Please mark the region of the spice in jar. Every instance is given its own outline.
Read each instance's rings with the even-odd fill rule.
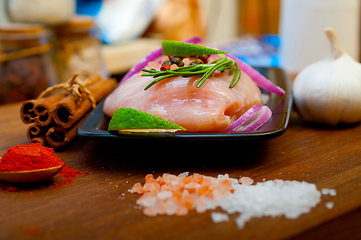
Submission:
[[[57,70],[59,82],[65,82],[70,79],[73,74],[77,73],[80,79],[85,79],[95,75],[98,75],[102,77],[109,77],[102,60],[100,49],[100,42],[97,36],[97,28],[94,19],[88,16],[76,16],[67,22],[57,25],[53,27],[54,35],[56,36],[55,45],[55,54],[54,54]]]
[[[0,104],[4,104],[32,99],[34,99],[44,90],[56,82],[54,71],[51,60],[50,54],[51,46],[49,42],[49,33],[42,25],[20,24],[9,23],[0,25]]]

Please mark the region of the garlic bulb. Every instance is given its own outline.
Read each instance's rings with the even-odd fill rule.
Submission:
[[[297,76],[294,82],[293,88],[294,102],[298,112],[302,119],[306,121],[313,122],[335,126],[339,123],[353,123],[361,121],[361,64],[352,59],[345,51],[337,35],[336,31],[332,28],[326,28],[324,31],[331,44],[332,53],[330,57],[312,64],[303,69]]]

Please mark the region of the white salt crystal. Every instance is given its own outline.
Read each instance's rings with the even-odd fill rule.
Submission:
[[[200,187],[200,184],[199,184],[195,182],[190,182],[188,183],[184,186],[186,190],[187,189],[195,189]]]
[[[220,174],[216,177],[219,179],[228,179],[229,177],[229,175],[227,174],[224,175]]]
[[[336,190],[334,189],[325,188],[321,189],[322,194],[325,195],[336,196],[337,194]]]
[[[243,228],[246,222],[253,217],[269,216],[274,217],[283,215],[287,218],[294,219],[305,213],[310,212],[311,208],[315,206],[320,202],[321,194],[317,189],[315,185],[310,183],[294,181],[285,181],[277,179],[276,181],[269,181],[257,183],[256,185],[249,185],[239,184],[234,186],[234,193],[223,197],[219,202],[220,207],[229,214],[237,212],[242,214],[235,220],[239,228]]]
[[[334,207],[334,203],[331,201],[329,202],[328,202],[324,205],[326,205],[326,208],[331,209]]]
[[[166,209],[165,210],[165,214],[170,215],[174,215],[176,211],[177,207],[177,205],[167,205]]]
[[[223,213],[219,212],[211,212],[211,218],[214,223],[218,223],[222,222],[229,221],[229,217],[228,214]]]
[[[322,188],[321,191],[323,195],[328,195],[330,193],[330,189],[326,188]]]
[[[142,204],[144,207],[148,207],[155,206],[156,202],[157,202],[157,198],[153,196],[148,196],[144,198]]]
[[[177,176],[181,177],[185,177],[189,175],[189,172],[187,171],[182,173],[181,173]]]
[[[329,194],[331,196],[336,196],[337,193],[335,189],[330,189]]]
[[[157,194],[158,199],[163,200],[164,200],[172,196],[173,196],[172,192],[168,191],[159,191]]]

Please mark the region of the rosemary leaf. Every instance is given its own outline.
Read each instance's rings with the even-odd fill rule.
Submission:
[[[198,81],[196,85],[197,88],[201,87],[203,84],[208,78],[215,70],[220,70],[222,66],[228,64],[227,58],[223,58],[222,57],[223,61],[221,61],[214,66],[203,75]]]
[[[208,64],[202,64],[192,65],[181,67],[175,69],[163,71],[159,71],[150,69],[143,69],[141,70],[147,73],[140,75],[143,76],[151,76],[155,79],[146,86],[143,90],[146,90],[155,84],[160,81],[171,77],[180,76],[185,78],[189,78],[195,76],[201,76],[196,85],[198,88],[202,86],[204,82],[208,79],[211,74],[216,71],[223,72],[228,69],[230,75],[235,74],[230,84],[230,88],[234,87],[238,83],[241,73],[238,64],[232,60],[226,57],[221,58]]]
[[[236,70],[236,72],[230,84],[229,88],[233,88],[239,81],[241,76],[241,71],[239,67],[238,63],[235,62]],[[233,68],[234,70],[234,67]]]
[[[235,63],[233,60],[230,64],[229,69],[229,75],[232,75],[234,73],[235,67]]]
[[[160,77],[154,80],[145,87],[144,90],[146,90],[152,86],[156,83],[164,79],[176,76],[178,75],[173,74],[169,74],[167,75],[166,75],[162,77]]]

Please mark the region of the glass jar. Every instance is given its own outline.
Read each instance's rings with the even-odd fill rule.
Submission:
[[[100,49],[100,42],[98,38],[96,25],[94,19],[88,16],[75,16],[69,21],[59,25],[53,26],[54,35],[56,36],[55,45],[55,60],[59,82],[64,82],[70,79],[75,73],[79,74],[79,78],[83,80],[89,77],[96,75],[103,77],[108,77],[108,73],[103,62]]]
[[[43,90],[52,85],[56,82],[54,69],[52,63],[50,54],[51,46],[49,42],[50,34],[42,25],[18,24],[8,23],[10,24],[0,24],[0,104],[4,104],[37,98]]]

